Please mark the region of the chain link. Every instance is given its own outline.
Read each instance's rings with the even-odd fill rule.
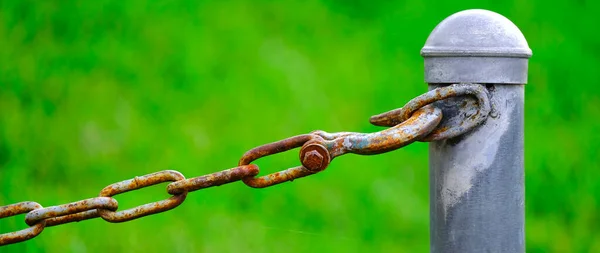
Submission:
[[[439,101],[453,97],[468,95],[474,96],[477,100],[478,106],[473,108],[465,108],[470,106],[467,102],[457,105],[469,113],[470,109],[474,109],[475,113],[466,114],[451,120],[443,120],[450,124],[440,125],[421,141],[435,141],[454,138],[471,130],[486,120],[491,110],[491,104],[489,98],[489,94],[486,88],[479,84],[454,84],[452,85],[432,90],[409,101],[404,107],[371,117],[370,122],[375,125],[391,127],[407,120],[415,111],[424,106]]]
[[[0,246],[28,240],[38,235],[47,227],[100,217],[109,222],[124,222],[173,209],[182,203],[189,192],[242,180],[247,185],[254,188],[263,188],[317,173],[326,169],[333,158],[349,153],[364,155],[379,154],[397,149],[416,141],[435,141],[452,138],[466,133],[485,121],[491,109],[488,91],[480,84],[455,84],[432,90],[409,101],[404,107],[371,117],[371,124],[391,127],[375,133],[360,133],[348,132],[328,133],[320,130],[260,146],[245,153],[239,161],[238,167],[188,179],[179,172],[172,170],[161,171],[112,184],[101,190],[99,196],[66,204],[44,208],[36,202],[22,202],[0,207],[0,219],[26,213],[25,222],[31,227],[18,231],[0,234]],[[172,195],[170,198],[117,212],[118,203],[113,196],[164,182],[172,182],[167,187],[167,192]],[[260,158],[290,150],[300,148],[299,158],[302,165],[259,177],[259,167],[251,163]],[[477,106],[467,103],[458,106],[466,112],[442,121],[442,110],[436,107],[436,101],[463,95],[475,96]]]
[[[187,195],[187,190],[173,196],[168,199],[146,204],[133,208],[117,212],[106,209],[99,209],[98,211],[100,216],[105,220],[114,223],[128,221],[152,214],[163,212],[174,208],[181,204],[185,199]],[[150,174],[123,181],[107,186],[100,192],[99,196],[109,197],[126,192],[143,188],[165,182],[180,181],[186,178],[179,172],[171,170],[166,170]]]
[[[172,183],[167,186],[167,190],[169,194],[180,194],[186,191],[190,192],[214,186],[218,186],[224,184],[241,180],[241,179],[254,176],[258,174],[259,170],[258,166],[254,165],[248,165],[244,166],[241,166],[207,175],[197,177],[178,181]]]
[[[30,212],[26,215],[25,221],[28,225],[32,226],[43,220],[57,218],[64,216],[75,217],[69,215],[75,215],[79,213],[97,209],[104,209],[117,210],[118,204],[116,200],[112,198],[102,197],[96,197],[66,204],[37,209]],[[71,222],[69,218],[64,218],[60,221],[66,223]],[[58,225],[58,222],[53,222],[53,225]]]
[[[46,223],[44,220],[36,224],[25,229],[13,232],[2,234],[0,234],[0,245],[12,244],[30,239],[36,236],[42,232],[46,225]],[[0,219],[13,216],[20,214],[26,213],[32,211],[42,209],[41,205],[35,202],[27,201],[0,207]]]

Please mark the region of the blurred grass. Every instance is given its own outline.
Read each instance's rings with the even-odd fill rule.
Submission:
[[[190,177],[234,167],[242,154],[252,147],[316,129],[331,131],[377,131],[367,122],[369,116],[403,105],[406,101],[426,90],[419,51],[434,26],[450,14],[469,8],[491,9],[511,19],[524,33],[535,55],[531,58],[529,83],[526,87],[526,174],[527,248],[529,252],[600,252],[599,214],[600,188],[598,161],[600,146],[600,94],[596,75],[600,60],[600,38],[592,26],[598,23],[599,1],[446,1],[304,1],[181,1],[177,3],[134,1],[0,1],[0,205],[32,199],[48,207],[93,196],[108,184],[164,169],[175,169]],[[264,190],[249,189],[240,183],[191,193],[183,205],[169,212],[122,224],[109,224],[99,219],[49,228],[33,240],[1,248],[2,252],[335,252],[426,252],[429,248],[427,144],[418,143],[395,152],[372,157],[348,156],[337,159],[324,173]],[[121,209],[167,197],[163,185],[117,196]],[[298,164],[296,151],[259,160],[263,174]],[[0,220],[0,233],[24,228],[23,216]]]

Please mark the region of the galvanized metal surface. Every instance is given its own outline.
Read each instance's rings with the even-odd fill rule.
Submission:
[[[421,55],[425,58],[425,82],[430,83],[490,83],[523,84],[527,82],[527,59],[531,57],[532,53],[522,33],[511,21],[496,13],[485,10],[466,10],[452,15],[441,22],[431,33],[421,51]]]
[[[524,89],[523,85],[493,85],[490,92],[493,111],[484,124],[466,135],[451,139],[430,143],[430,214],[431,252],[524,252],[524,206],[523,103]],[[449,106],[444,108],[444,114],[452,112],[454,102],[448,100]]]
[[[455,138],[430,143],[430,216],[431,252],[525,252],[524,235],[523,120],[524,84],[527,80],[527,62],[531,52],[523,35],[513,23],[499,14],[483,10],[468,10],[452,15],[440,23],[430,35],[422,51],[425,62],[425,79],[433,90],[450,83],[461,82],[485,83],[489,92],[492,110],[488,118],[481,126],[466,134]],[[462,103],[473,103],[473,98],[463,97],[444,100],[434,104],[443,110],[444,116],[465,114],[456,105]]]

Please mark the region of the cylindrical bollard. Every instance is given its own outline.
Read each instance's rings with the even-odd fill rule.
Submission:
[[[425,62],[425,79],[430,89],[455,83],[478,83],[486,86],[489,92],[492,110],[486,122],[463,136],[431,143],[429,148],[430,156],[430,238],[431,252],[525,252],[524,211],[524,85],[527,80],[527,67],[531,52],[522,33],[511,21],[496,13],[484,10],[467,10],[452,15],[441,22],[430,35],[421,52]],[[477,104],[474,99],[466,96],[437,102],[437,106],[443,110],[444,117],[470,117],[460,105]]]

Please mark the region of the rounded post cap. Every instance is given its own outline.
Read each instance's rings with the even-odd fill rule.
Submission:
[[[430,35],[421,51],[421,55],[425,58],[425,78],[428,83],[477,82],[482,83],[513,83],[524,84],[527,80],[527,59],[531,57],[532,53],[525,38],[520,30],[509,20],[503,16],[492,11],[477,9],[460,11],[450,16],[437,25]]]

